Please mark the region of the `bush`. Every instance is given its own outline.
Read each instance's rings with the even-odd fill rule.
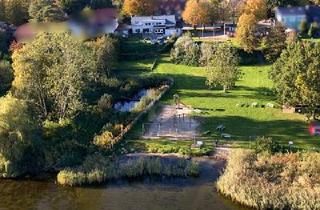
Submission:
[[[200,49],[199,45],[194,42],[190,36],[183,36],[179,38],[178,39],[171,51],[171,60],[175,63],[179,64],[183,64],[193,66],[197,66],[199,65],[200,55]]]
[[[256,140],[255,144],[254,144],[253,148],[257,154],[260,153],[266,153],[273,154],[280,151],[280,145],[271,138],[269,137],[258,137]]]
[[[93,143],[97,146],[101,147],[105,149],[111,149],[113,146],[115,142],[114,141],[114,137],[112,133],[113,132],[105,131],[100,135],[98,135],[94,137],[94,139]]]
[[[104,94],[99,100],[97,105],[99,110],[102,112],[110,109],[113,108],[113,100],[112,96],[108,94]]]
[[[248,150],[235,150],[230,153],[227,166],[223,174],[219,179],[217,183],[218,190],[223,194],[242,204],[258,209],[320,209],[320,203],[318,199],[320,195],[320,153],[301,153],[279,154],[274,155],[266,154],[262,155]]]

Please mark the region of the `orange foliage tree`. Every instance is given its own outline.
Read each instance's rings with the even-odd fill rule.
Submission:
[[[210,17],[211,17],[211,12],[212,6],[211,8],[210,2],[203,0],[191,0],[187,1],[185,9],[182,15],[183,20],[187,23],[191,25],[192,25],[195,29],[197,25],[202,24],[208,24],[212,21]]]
[[[136,15],[140,16],[145,15],[153,15],[155,9],[156,1],[157,0],[125,0],[123,6],[123,11],[125,14],[133,16]]]

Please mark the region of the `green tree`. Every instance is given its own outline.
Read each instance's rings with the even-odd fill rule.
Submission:
[[[268,35],[264,38],[263,42],[264,48],[264,54],[267,61],[271,63],[275,62],[282,52],[286,47],[286,40],[287,38],[285,32],[285,28],[280,24],[275,24],[277,25],[273,28],[271,30]]]
[[[28,14],[28,10],[30,2],[30,0],[0,0],[4,2],[4,13],[5,21],[6,21],[17,26],[22,25],[20,24],[26,23],[29,18]]]
[[[54,3],[47,0],[32,0],[32,1],[29,7],[29,11],[30,21],[33,22],[46,22],[61,21],[65,20],[65,14],[62,9],[61,9],[55,4]]]
[[[235,83],[240,77],[241,75],[238,67],[239,59],[231,45],[227,44],[219,44],[216,48],[215,52],[212,56],[211,62],[206,68],[207,75],[207,79],[206,84],[211,87],[214,86],[222,86],[224,91],[225,92],[233,87],[234,87]]]
[[[57,0],[57,2],[59,6],[62,10],[68,14],[80,13],[87,5],[87,0]]]
[[[297,42],[289,45],[286,50],[284,50],[280,57],[274,64],[270,73],[270,77],[273,81],[280,101],[284,104],[294,106],[301,104],[308,106],[307,114],[315,119],[316,117],[316,109],[320,102],[320,62],[319,64],[320,56],[320,44],[311,42]]]
[[[12,89],[13,93],[16,97],[30,101],[37,109],[43,119],[50,117],[54,119],[60,120],[73,117],[85,105],[82,97],[87,88],[89,83],[96,77],[96,63],[94,59],[92,50],[75,40],[69,34],[41,34],[33,41],[23,46],[22,49],[15,51],[13,55],[13,66],[15,78],[13,82]]]
[[[117,61],[118,52],[117,49],[117,45],[118,45],[117,41],[109,36],[102,36],[92,43],[92,45],[94,52],[94,58],[96,58],[98,72],[100,73],[100,76],[105,74],[109,74],[112,68],[113,68]]]
[[[39,168],[41,162],[41,158],[37,149],[36,149],[40,141],[39,124],[32,113],[26,101],[16,99],[9,95],[0,99],[0,107],[1,105],[0,114],[0,176],[5,177],[16,177],[28,172],[33,172]]]

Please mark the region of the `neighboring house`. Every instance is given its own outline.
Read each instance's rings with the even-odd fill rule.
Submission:
[[[180,35],[181,33],[181,29],[177,28],[176,25],[177,24],[175,15],[165,15],[161,16],[136,16],[131,18],[131,23],[132,33],[135,34],[156,35],[170,36],[175,35]]]
[[[277,21],[281,23],[286,27],[290,29],[295,29],[293,30],[299,31],[301,23],[305,21],[309,24],[313,23],[314,22],[320,23],[320,7],[318,6],[309,6],[311,5],[304,7],[294,7],[282,8],[280,7],[276,9],[276,17]]]
[[[56,23],[38,23],[34,24],[30,23],[25,24],[17,28],[16,32],[13,34],[18,42],[27,42],[33,39],[38,33],[45,32],[55,32],[57,33],[70,32],[75,38],[82,39],[94,38],[104,34],[111,34],[115,32],[119,25],[118,22],[118,14],[116,10],[117,9],[109,8],[93,10],[89,15],[83,18],[73,19],[68,20],[64,22]]]

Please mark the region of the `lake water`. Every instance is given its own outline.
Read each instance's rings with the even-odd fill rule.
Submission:
[[[139,181],[131,182],[122,180],[96,187],[86,187],[80,188],[62,187],[55,184],[54,181],[22,181],[0,180],[0,210],[8,209],[17,210],[23,209],[38,210],[54,210],[58,209],[75,210],[241,210],[246,208],[237,205],[219,195],[215,190],[214,186],[214,182],[218,176],[218,171],[212,170],[211,166],[207,166],[206,168],[202,169],[200,178],[190,178],[186,179],[178,178],[155,179],[147,178]]]

